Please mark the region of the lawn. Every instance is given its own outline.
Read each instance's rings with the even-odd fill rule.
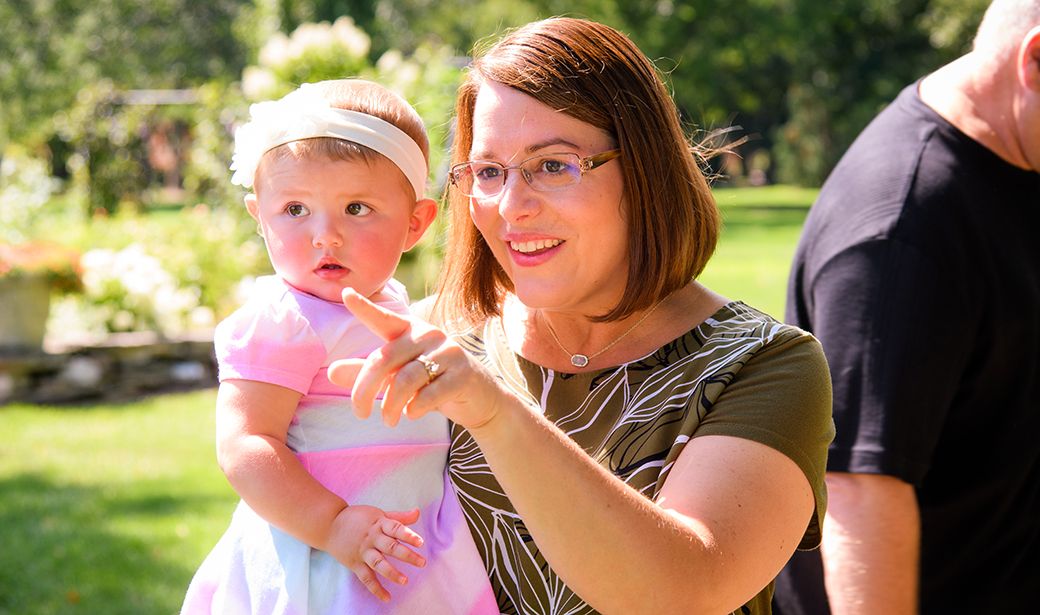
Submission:
[[[809,207],[816,195],[817,190],[783,186],[771,186],[762,188],[723,188],[714,191],[722,213],[724,227],[716,253],[699,279],[710,288],[732,299],[741,300],[779,319],[783,319],[788,272],[801,227]]]
[[[114,615],[176,613],[191,575],[225,528],[237,499],[216,466],[213,441],[215,393],[205,391],[161,396],[122,405],[51,407],[14,404],[0,407],[3,443],[0,447],[0,607],[0,615],[41,615],[75,613]],[[778,317],[782,316],[787,272],[801,224],[816,191],[781,187],[754,189],[720,189],[715,192],[722,209],[725,227],[718,251],[701,278],[708,286],[729,297],[742,300]]]
[[[215,392],[208,391],[162,396],[124,405],[61,407],[10,405],[0,408],[4,442],[0,451],[0,606],[0,614],[17,615],[80,613],[115,615],[176,613],[192,573],[226,526],[236,499],[216,465],[213,440]]]

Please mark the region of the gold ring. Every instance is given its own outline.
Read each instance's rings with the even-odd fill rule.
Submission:
[[[427,384],[432,383],[440,374],[440,365],[436,362],[424,355],[419,355],[415,360],[423,365],[427,376]]]

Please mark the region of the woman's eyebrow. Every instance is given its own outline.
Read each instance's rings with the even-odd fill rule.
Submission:
[[[534,153],[539,150],[558,145],[563,145],[576,150],[579,149],[578,145],[565,139],[557,137],[552,139],[532,144],[526,148],[526,153]]]
[[[559,137],[553,138],[531,144],[524,149],[525,154],[533,154],[538,151],[553,146],[564,146],[571,149],[576,150],[580,149],[578,145],[566,139]],[[470,160],[494,160],[496,156],[492,153],[487,151],[483,151],[478,153],[471,153]]]

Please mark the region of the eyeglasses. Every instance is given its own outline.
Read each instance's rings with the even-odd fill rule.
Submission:
[[[573,153],[555,153],[539,155],[525,160],[516,165],[504,166],[496,162],[479,160],[464,162],[452,166],[449,173],[449,181],[465,195],[480,199],[488,199],[498,196],[503,189],[510,170],[518,169],[526,182],[536,191],[545,192],[558,191],[578,184],[584,174],[595,169],[609,161],[621,156],[621,149],[616,149],[583,158]]]

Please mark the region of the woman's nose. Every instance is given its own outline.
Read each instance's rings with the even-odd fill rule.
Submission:
[[[498,207],[500,215],[507,220],[519,220],[534,215],[538,211],[540,204],[540,194],[534,190],[526,180],[521,169],[513,169],[507,176],[498,197]]]

